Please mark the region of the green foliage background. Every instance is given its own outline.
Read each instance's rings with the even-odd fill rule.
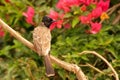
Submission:
[[[97,34],[96,35],[90,34],[86,34],[85,31],[87,27],[84,25],[78,24],[77,27],[68,29],[56,29],[52,31],[52,43],[51,54],[60,59],[70,63],[74,63],[81,67],[83,71],[88,78],[89,80],[93,80],[93,78],[96,78],[96,80],[114,80],[114,78],[110,69],[103,61],[95,56],[91,55],[83,55],[81,56],[77,54],[85,50],[90,50],[95,51],[99,53],[107,59],[112,65],[118,73],[120,77],[120,23],[115,24],[117,25],[112,25],[111,23],[115,17],[116,16],[116,12],[115,12],[111,15],[109,20],[103,22],[103,26],[101,31]],[[42,57],[40,57],[34,52],[25,46],[20,42],[18,41],[6,31],[5,36],[1,38],[0,39],[0,80],[76,80],[76,76],[72,73],[65,70],[61,68],[57,65],[53,64],[53,68],[54,67],[56,72],[56,76],[51,78],[47,78],[45,75],[45,69],[42,61]],[[10,26],[17,31],[24,37],[28,40],[32,42],[32,32],[35,26],[30,25],[26,23],[24,16],[22,14],[27,8],[29,6],[33,6],[35,9],[35,15],[34,20],[36,23],[36,27],[41,21],[41,19],[44,15],[49,14],[49,9],[54,8],[57,1],[58,0],[11,0],[11,2],[7,4],[4,0],[0,0],[0,18],[4,20]],[[104,74],[97,72],[93,69],[86,65],[86,63],[89,63],[100,69]],[[111,4],[111,6],[116,4],[114,0]]]

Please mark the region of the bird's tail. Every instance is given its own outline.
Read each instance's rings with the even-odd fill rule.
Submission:
[[[46,70],[46,76],[48,77],[56,75],[55,74],[54,70],[51,63],[50,57],[51,56],[48,55],[44,56],[44,62]]]

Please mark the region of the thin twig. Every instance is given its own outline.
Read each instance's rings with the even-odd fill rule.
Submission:
[[[113,21],[112,24],[113,25],[117,24],[120,20],[120,14],[118,14]]]
[[[113,72],[116,79],[117,80],[119,80],[118,74],[117,73],[110,63],[103,57],[101,55],[94,51],[84,51],[80,53],[79,54],[79,55],[86,54],[92,54],[98,57],[104,61],[110,68]]]
[[[81,67],[76,66],[78,65],[68,63],[60,60],[59,59],[54,57],[55,56],[50,55],[50,57],[52,61],[53,62],[65,69],[69,71],[74,72],[76,75],[78,80],[87,80],[85,75],[80,68]],[[31,49],[36,52],[36,51],[33,44],[24,38],[17,32],[14,30],[3,21],[0,19],[0,26],[1,26],[13,36],[18,40]]]
[[[108,15],[111,15],[120,5],[120,3],[117,4],[107,10]]]
[[[88,63],[84,64],[80,64],[79,66],[84,67],[89,67],[102,74],[106,74],[97,68],[95,67],[93,67],[95,66]]]
[[[120,11],[119,9],[118,14],[115,18],[112,23],[114,25],[120,21]]]
[[[102,74],[106,74],[100,70],[92,65],[88,63],[86,65],[98,72]]]

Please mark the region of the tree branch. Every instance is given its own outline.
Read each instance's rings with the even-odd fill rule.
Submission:
[[[108,15],[111,15],[119,6],[120,8],[120,3],[117,4],[107,10]]]
[[[119,80],[118,74],[117,73],[110,63],[103,57],[101,55],[94,51],[84,51],[80,53],[79,54],[79,55],[86,54],[92,54],[98,57],[104,61],[110,68],[113,72],[116,79],[117,80]]]
[[[75,73],[77,77],[78,80],[87,80],[86,76],[84,74],[80,68],[81,67],[76,66],[78,65],[68,63],[60,60],[59,59],[54,57],[55,56],[50,55],[50,57],[52,61],[53,62],[58,65],[67,70]],[[36,51],[33,44],[24,38],[17,32],[10,27],[3,21],[0,19],[0,26],[2,27],[7,31],[18,40],[31,49],[36,52]]]

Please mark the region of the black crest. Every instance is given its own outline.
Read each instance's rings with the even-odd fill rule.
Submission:
[[[42,20],[42,22],[43,22],[45,26],[49,28],[52,23],[54,22],[53,19],[49,18],[51,17],[45,16],[44,16]]]

